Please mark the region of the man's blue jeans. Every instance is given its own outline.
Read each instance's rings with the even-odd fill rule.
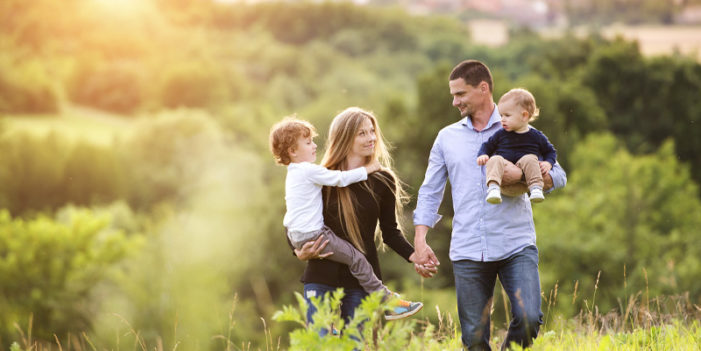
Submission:
[[[345,321],[347,325],[353,317],[356,309],[360,305],[362,301],[368,295],[363,289],[344,289],[344,296],[341,301],[341,316]],[[313,321],[313,316],[317,309],[311,303],[310,297],[316,296],[325,298],[325,295],[333,292],[339,288],[337,287],[314,283],[306,283],[304,286],[304,297],[308,305],[307,314],[307,320],[310,325]],[[328,333],[328,330],[322,329],[321,334],[322,336]]]
[[[512,341],[525,347],[530,345],[537,335],[543,316],[541,309],[540,283],[538,269],[538,250],[536,246],[528,246],[521,251],[504,260],[492,262],[485,262],[462,260],[453,262],[459,316],[461,327],[463,344],[470,350],[491,350],[489,345],[490,333],[490,316],[493,294],[497,276],[510,299],[512,319],[502,349],[507,348]]]

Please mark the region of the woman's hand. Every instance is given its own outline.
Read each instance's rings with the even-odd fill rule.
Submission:
[[[425,278],[431,278],[437,271],[437,266],[431,263],[429,264],[421,264],[417,262],[418,257],[415,251],[408,259],[414,263],[415,270],[418,274]]]
[[[333,252],[327,252],[322,254],[322,252],[330,240],[326,239],[321,234],[316,240],[307,242],[299,249],[294,250],[295,254],[299,260],[306,261],[312,259],[322,259],[329,256],[333,254]]]

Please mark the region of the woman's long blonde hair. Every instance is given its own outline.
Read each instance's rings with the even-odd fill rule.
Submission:
[[[346,160],[351,151],[356,136],[364,121],[369,118],[373,126],[376,136],[375,148],[374,153],[365,161],[369,162],[376,159],[382,166],[384,171],[389,174],[389,178],[379,173],[373,173],[371,177],[376,177],[389,187],[393,187],[396,200],[395,213],[401,230],[400,217],[404,204],[408,202],[409,198],[401,182],[393,170],[391,157],[388,150],[388,146],[383,137],[375,116],[370,112],[357,107],[349,107],[337,115],[332,121],[329,131],[326,149],[321,163],[324,167],[334,170],[346,170]],[[348,188],[331,187],[325,187],[325,192],[334,191],[338,193],[338,212],[339,218],[343,218],[342,224],[346,230],[352,245],[365,254],[365,249],[359,228],[354,204],[357,200]],[[378,203],[376,195],[369,187],[366,182],[361,182],[361,186],[365,187]]]

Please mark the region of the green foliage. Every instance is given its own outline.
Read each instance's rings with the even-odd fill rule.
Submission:
[[[40,61],[35,59],[28,59],[9,54],[4,47],[0,53],[0,113],[38,113],[57,112],[59,103],[58,94],[44,64]]]
[[[213,145],[221,145],[223,136],[216,123],[210,119],[206,113],[185,110],[168,113],[162,113],[147,121],[142,122],[128,142],[129,146],[125,156],[129,165],[130,193],[130,202],[139,208],[165,201],[175,201],[187,199],[198,179],[204,165],[219,155],[214,150],[210,152]]]
[[[699,213],[701,206],[698,196],[698,186],[691,180],[688,168],[677,161],[672,142],[665,143],[654,155],[633,156],[609,134],[590,136],[575,149],[571,163],[578,165],[576,171],[570,173],[567,187],[557,196],[549,199],[546,206],[534,208],[543,271],[543,286],[552,286],[559,280],[562,289],[572,293],[574,280],[579,281],[579,286],[591,289],[597,279],[599,292],[596,296],[597,305],[605,311],[618,306],[617,299],[642,292],[648,296],[670,295],[680,291],[688,291],[693,302],[701,300],[701,287],[693,276],[701,271],[698,246],[694,244],[696,230],[701,224]],[[581,291],[580,296],[592,296],[590,291]]]
[[[183,63],[178,63],[168,66],[164,74],[160,95],[160,104],[165,107],[169,108],[188,107],[194,108],[199,107],[203,108],[212,105],[221,103],[231,97],[231,94],[225,80],[221,79],[223,73],[217,71],[217,68],[204,62],[187,62]]]
[[[69,203],[80,205],[90,205],[96,203],[107,203],[124,197],[126,184],[124,164],[117,151],[83,142],[72,144],[65,138],[53,133],[43,137],[33,137],[26,133],[8,133],[0,137],[0,147],[4,153],[0,161],[0,185],[0,207],[8,209],[12,214],[25,214],[37,211],[52,211]]]
[[[0,210],[0,280],[4,281],[0,289],[0,340],[10,340],[15,331],[13,325],[27,326],[32,319],[34,335],[48,341],[53,334],[79,333],[90,329],[92,317],[99,301],[91,295],[96,285],[106,279],[128,253],[134,250],[139,242],[138,237],[127,237],[123,231],[111,228],[109,219],[86,210],[72,210],[68,209],[55,220],[42,216],[29,220],[14,218],[5,210]]]
[[[145,85],[148,79],[143,66],[135,62],[128,61],[94,65],[90,64],[81,65],[75,73],[70,88],[70,96],[72,100],[78,103],[114,112],[128,114],[137,110],[143,103],[145,99],[146,89]]]
[[[133,123],[133,136],[100,147],[56,133],[38,137],[12,131],[12,122],[0,120],[0,206],[16,217],[31,218],[39,212],[53,213],[65,205],[92,206],[123,200],[123,208],[105,210],[123,220],[124,231],[146,230],[147,246],[114,277],[118,287],[101,293],[101,311],[66,323],[74,331],[82,325],[95,325],[95,337],[110,350],[120,348],[113,335],[131,335],[129,341],[182,349],[231,347],[250,340],[255,345],[272,345],[262,328],[272,335],[286,334],[289,328],[279,323],[263,327],[259,319],[268,319],[277,306],[290,301],[304,265],[289,253],[281,224],[284,208],[284,168],[273,165],[266,147],[269,125],[294,112],[318,126],[320,146],[333,114],[352,104],[374,110],[393,148],[398,173],[415,195],[423,179],[428,154],[438,130],[460,119],[448,93],[447,76],[454,64],[469,57],[484,60],[495,77],[495,98],[516,85],[533,90],[542,113],[534,125],[548,134],[571,178],[566,189],[554,193],[545,204],[535,207],[544,291],[560,283],[560,294],[575,301],[573,305],[555,304],[549,314],[570,316],[592,304],[597,273],[602,271],[595,300],[605,309],[627,309],[626,298],[688,291],[691,299],[698,303],[701,286],[695,282],[700,265],[691,232],[698,224],[698,190],[692,180],[701,181],[701,99],[701,64],[679,56],[644,58],[636,44],[619,39],[608,41],[596,35],[585,38],[542,39],[532,32],[513,30],[510,43],[496,49],[471,44],[464,25],[448,17],[414,17],[400,10],[359,7],[347,2],[294,2],[233,5],[207,1],[169,0],[138,1],[132,6],[117,7],[109,1],[8,1],[0,2],[0,13],[13,14],[0,23],[0,112],[33,113],[79,104],[120,113],[124,118],[149,113]],[[448,254],[452,209],[449,188],[440,212],[445,218],[432,231],[431,244],[443,263],[437,277],[423,282],[421,300],[454,313],[453,279]],[[429,326],[407,337],[402,323],[382,325],[385,343],[416,350],[438,341],[436,348],[460,348],[455,329]],[[382,256],[384,278],[414,298],[418,277],[390,251]],[[496,292],[494,323],[500,329],[509,317]],[[88,118],[111,127],[110,121],[97,113]],[[231,296],[235,294],[237,323],[232,322]],[[134,221],[129,205],[148,220]],[[314,341],[316,337],[303,330],[294,335]],[[590,136],[609,130],[615,137]],[[573,296],[574,281],[579,281],[579,296]]]
[[[310,324],[305,321],[307,306],[306,302],[300,294],[296,294],[299,308],[284,306],[282,311],[276,312],[272,319],[279,321],[287,321],[294,322],[302,327],[290,332],[290,350],[402,350],[435,350],[456,349],[460,348],[461,343],[459,339],[447,339],[439,340],[434,333],[435,329],[431,324],[419,333],[415,332],[417,325],[416,319],[406,319],[384,323],[384,311],[392,309],[392,303],[382,303],[382,293],[372,294],[363,300],[360,306],[356,309],[354,317],[346,324],[339,314],[343,290],[339,289],[324,298],[315,297],[311,299],[317,311],[314,315],[314,321]],[[324,330],[329,331],[334,329],[341,332],[337,335],[320,336],[320,332]]]

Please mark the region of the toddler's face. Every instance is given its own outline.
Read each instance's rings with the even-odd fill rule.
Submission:
[[[296,147],[291,156],[292,156],[293,162],[307,162],[314,163],[316,160],[316,153],[317,145],[313,141],[311,136],[307,137],[301,137],[297,139],[297,143]]]
[[[507,131],[522,132],[528,130],[528,121],[529,117],[527,111],[513,101],[513,98],[508,100],[502,101],[498,104],[498,108],[502,118],[501,117],[502,127]]]

